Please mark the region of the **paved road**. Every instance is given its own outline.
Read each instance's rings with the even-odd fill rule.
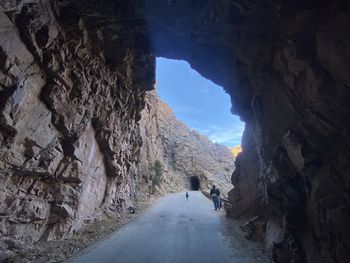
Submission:
[[[135,221],[128,224],[112,234],[105,239],[86,249],[76,256],[68,260],[67,263],[140,263],[173,263],[177,262],[186,263],[222,263],[229,262],[242,263],[255,262],[248,256],[243,253],[241,248],[235,248],[231,247],[230,242],[221,234],[222,226],[217,211],[214,211],[213,207],[210,201],[199,192],[190,192],[189,202],[185,200],[184,193],[179,193],[160,198],[151,209],[147,211]]]

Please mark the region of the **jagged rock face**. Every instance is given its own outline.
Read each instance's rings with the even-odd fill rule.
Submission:
[[[170,190],[183,189],[191,189],[190,179],[192,176],[198,177],[201,190],[208,191],[214,183],[221,191],[223,196],[227,196],[228,191],[232,188],[230,181],[230,177],[234,169],[234,158],[227,147],[212,142],[206,137],[193,130],[191,130],[183,123],[177,120],[172,111],[166,103],[160,100],[155,91],[151,91],[146,93],[146,106],[142,113],[142,117],[140,121],[140,127],[143,144],[141,150],[141,172],[147,181],[152,174],[152,166],[156,160],[160,160],[165,167],[163,188]]]
[[[0,13],[0,151],[0,178],[1,182],[0,197],[0,232],[3,237],[9,236],[15,240],[30,243],[43,238],[50,239],[69,235],[85,224],[99,218],[103,212],[118,214],[130,205],[139,188],[137,184],[139,153],[142,142],[139,134],[137,121],[144,106],[144,91],[153,88],[154,76],[145,71],[138,72],[139,68],[151,68],[155,65],[153,56],[145,50],[126,46],[117,48],[120,53],[119,66],[120,70],[107,67],[101,48],[103,35],[98,29],[88,30],[92,22],[86,19],[72,6],[61,6],[53,1],[28,1],[23,5],[11,5],[11,1],[6,2]],[[128,30],[121,23],[120,30]]]
[[[232,177],[236,186],[231,195],[233,204],[240,212],[255,206],[257,198],[270,211],[266,237],[274,249],[275,262],[349,262],[349,132],[350,30],[349,2],[344,0],[331,1],[289,1],[221,0],[165,1],[159,0],[137,1],[40,1],[6,1],[1,3],[7,14],[1,13],[1,48],[0,52],[1,86],[1,118],[3,183],[18,196],[22,189],[39,189],[38,195],[48,193],[53,184],[41,179],[34,188],[25,186],[31,179],[22,175],[21,170],[32,171],[34,160],[25,161],[55,137],[61,146],[50,148],[50,162],[43,168],[50,177],[56,165],[69,158],[66,174],[79,174],[79,161],[73,159],[83,132],[87,138],[94,134],[105,164],[106,178],[117,167],[122,167],[125,183],[130,176],[125,169],[131,169],[136,161],[139,144],[133,122],[138,118],[143,105],[142,92],[153,77],[154,70],[150,53],[160,56],[185,59],[204,76],[222,85],[231,96],[233,103],[232,111],[240,116],[247,124],[243,145],[243,152],[238,158],[236,171]],[[106,110],[115,96],[127,94],[121,98],[120,110],[111,113]],[[71,114],[92,106],[88,111],[98,122],[81,122],[84,113]],[[95,90],[88,80],[97,76],[103,87]],[[121,132],[115,140],[103,127],[112,127]],[[108,86],[108,80],[119,83],[116,90]],[[48,207],[37,218],[46,218]],[[39,8],[50,2],[55,8]],[[82,99],[74,92],[84,90]],[[82,50],[90,45],[89,56]],[[29,176],[41,175],[42,168]],[[256,191],[244,192],[248,185]],[[92,102],[86,99],[90,89]],[[7,159],[16,166],[6,166]],[[119,124],[112,125],[114,115]],[[120,152],[120,158],[111,153]],[[125,160],[118,164],[112,160]],[[84,128],[80,134],[80,122]],[[1,204],[13,204],[9,200]],[[24,82],[26,89],[19,88]],[[22,211],[36,211],[32,208]]]

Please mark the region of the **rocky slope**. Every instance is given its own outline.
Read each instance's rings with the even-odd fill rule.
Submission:
[[[212,142],[206,137],[193,130],[191,130],[184,124],[176,119],[172,111],[166,103],[160,100],[155,91],[151,91],[146,93],[146,106],[141,114],[140,127],[143,143],[141,150],[141,158],[142,171],[147,181],[152,173],[151,168],[156,160],[160,160],[165,167],[165,171],[164,182],[161,187],[168,191],[173,191],[177,189],[191,189],[190,177],[198,177],[201,190],[208,191],[212,184],[217,185],[225,196],[232,187],[230,180],[231,175],[234,169],[234,158],[227,147]]]

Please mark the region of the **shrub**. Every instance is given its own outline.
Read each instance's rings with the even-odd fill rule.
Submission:
[[[154,163],[153,169],[155,173],[155,174],[152,180],[153,185],[159,185],[160,182],[163,175],[163,168],[162,163],[158,160],[157,159]]]

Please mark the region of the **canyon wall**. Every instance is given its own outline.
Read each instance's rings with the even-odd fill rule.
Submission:
[[[223,196],[227,197],[227,193],[232,187],[230,177],[234,169],[234,157],[226,146],[214,143],[205,136],[200,134],[196,130],[191,130],[183,123],[177,119],[167,104],[160,99],[155,91],[151,91],[146,93],[146,105],[141,114],[140,127],[143,144],[141,148],[141,172],[147,181],[153,173],[152,168],[156,160],[160,160],[164,166],[164,176],[160,191],[167,191],[186,190],[191,189],[190,177],[198,177],[200,185],[200,190],[209,191],[213,184],[217,186],[221,191]]]
[[[18,1],[2,1],[0,16],[0,179],[0,231],[2,238],[1,247],[17,248],[40,239],[51,239],[69,236],[84,225],[100,218],[103,213],[118,214],[130,206],[139,189],[138,167],[142,142],[138,124],[144,104],[145,91],[154,88],[154,56],[144,49],[120,45],[115,47],[119,55],[119,67],[112,70],[106,66],[106,60],[102,51],[104,32],[98,28],[93,28],[93,20],[86,19],[74,6],[63,5],[58,1]],[[118,25],[121,34],[133,38],[132,34],[122,22]]]

